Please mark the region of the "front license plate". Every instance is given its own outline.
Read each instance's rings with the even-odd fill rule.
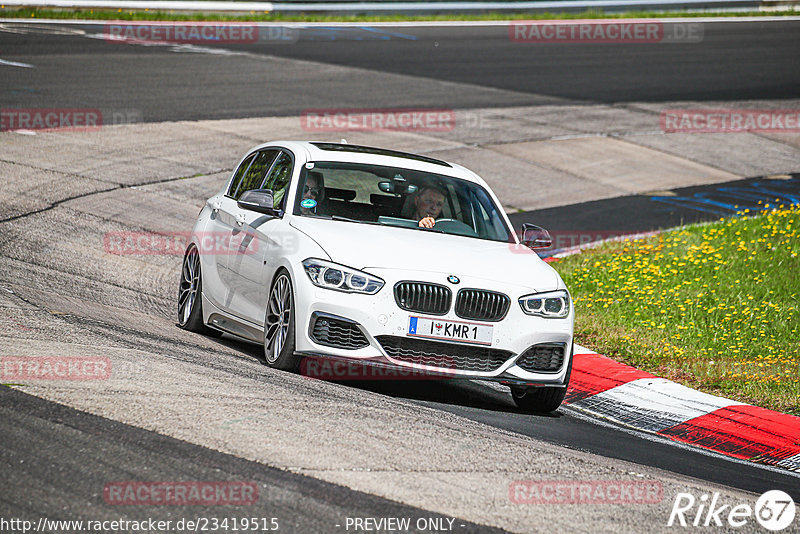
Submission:
[[[411,316],[409,320],[408,336],[461,342],[485,345],[492,345],[493,326],[485,324],[442,320]]]

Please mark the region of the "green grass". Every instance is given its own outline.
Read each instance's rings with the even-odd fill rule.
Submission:
[[[134,20],[138,21],[157,20],[182,21],[271,22],[369,22],[475,20],[548,20],[552,19],[643,18],[726,16],[740,17],[749,16],[779,16],[800,15],[800,10],[772,12],[755,11],[751,12],[659,12],[637,11],[621,13],[605,13],[600,10],[591,10],[578,13],[508,13],[498,12],[463,14],[404,15],[398,14],[376,15],[331,15],[308,13],[291,14],[268,12],[252,12],[247,14],[197,13],[186,13],[167,11],[104,9],[51,9],[4,7],[0,8],[0,18],[82,19],[87,20]]]
[[[800,206],[774,208],[705,224],[692,225],[641,240],[609,243],[553,263],[571,290],[576,308],[576,341],[612,358],[700,390],[779,411],[800,415],[800,305]]]

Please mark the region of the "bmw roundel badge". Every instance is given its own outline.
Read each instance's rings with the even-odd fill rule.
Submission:
[[[458,284],[460,281],[461,280],[457,277],[453,275],[451,275],[447,277],[447,279],[448,281],[453,284]]]

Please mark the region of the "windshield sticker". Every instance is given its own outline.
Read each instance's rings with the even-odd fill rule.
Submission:
[[[302,208],[310,209],[315,208],[317,204],[316,200],[312,199],[303,199],[300,204]]]

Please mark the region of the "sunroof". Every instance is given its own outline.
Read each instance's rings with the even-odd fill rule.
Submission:
[[[396,151],[385,149],[355,145],[332,143],[319,143],[315,142],[311,144],[322,150],[371,154],[409,159],[434,164],[451,168],[451,165],[444,161],[424,156],[417,155]]]

